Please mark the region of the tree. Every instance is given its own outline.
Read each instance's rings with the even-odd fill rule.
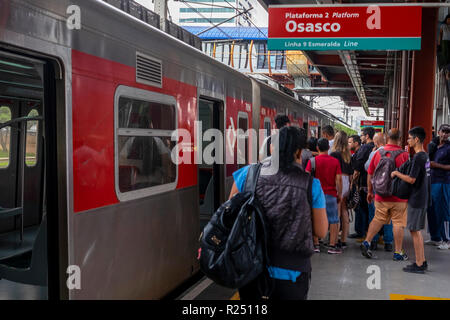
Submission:
[[[10,135],[10,127],[5,127],[7,128],[0,129],[0,145],[2,149],[2,151],[8,152],[7,143],[7,141]],[[9,107],[3,106],[1,107],[0,108],[0,123],[3,123],[7,121],[11,120],[11,112]]]

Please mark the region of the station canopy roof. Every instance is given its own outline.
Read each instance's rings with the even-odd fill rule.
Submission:
[[[198,34],[202,32],[199,36],[203,41],[208,40],[227,40],[231,39],[250,40],[263,40],[267,41],[268,28],[260,27],[262,28],[250,27],[219,27],[213,28],[201,26],[181,26],[186,30],[194,34]],[[205,30],[208,31],[201,32]]]

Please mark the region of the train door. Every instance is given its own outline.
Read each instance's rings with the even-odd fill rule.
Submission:
[[[8,118],[12,124],[2,129],[1,138],[4,142],[1,152],[3,156],[0,161],[0,180],[9,182],[7,183],[0,183],[0,206],[7,208],[22,208],[23,212],[23,223],[21,222],[22,214],[13,216],[14,219],[0,219],[0,232],[11,231],[17,229],[17,224],[20,224],[20,230],[19,234],[22,238],[22,229],[39,224],[42,214],[42,172],[42,124],[38,117],[42,114],[42,105],[40,100],[22,100],[8,100],[2,104],[0,112],[4,114],[4,118]],[[5,113],[10,113],[9,117]],[[10,223],[14,224],[13,228]]]
[[[59,297],[59,278],[58,267],[50,266],[50,252],[52,261],[58,261],[58,256],[53,256],[55,246],[46,239],[53,239],[54,235],[59,236],[56,230],[47,226],[57,221],[55,206],[58,202],[54,183],[57,179],[55,162],[49,162],[49,158],[54,159],[57,146],[48,144],[56,139],[55,122],[50,121],[55,111],[55,76],[53,65],[47,61],[34,58],[27,55],[3,51],[0,46],[0,299],[47,299],[55,293]],[[49,189],[52,197],[52,202],[48,211]],[[47,214],[51,211],[52,218],[47,219]],[[49,287],[57,289],[50,294]],[[45,137],[49,135],[53,136],[46,142]],[[53,156],[47,157],[49,150]],[[48,173],[45,168],[52,168]],[[48,180],[49,175],[53,178]]]
[[[198,167],[199,208],[200,210],[200,228],[202,229],[210,219],[212,215],[224,200],[224,164],[215,162],[213,164],[202,156],[202,160]],[[202,130],[201,134],[203,138],[206,131],[210,129],[216,129],[220,131],[223,137],[224,130],[223,125],[224,120],[223,109],[223,102],[205,98],[200,98],[199,103],[199,111],[198,109],[199,120],[202,125]],[[221,147],[222,157],[224,154],[223,141],[214,141],[213,137],[210,141],[205,141],[201,139],[202,146],[201,151],[205,153],[206,148],[212,143],[216,143],[217,148]],[[211,155],[215,158],[217,149],[214,149]]]
[[[308,138],[312,137],[310,135],[310,134],[308,126],[308,122],[303,122],[303,128],[306,130]]]
[[[272,136],[271,135],[271,120],[269,117],[265,117],[267,118],[264,118],[264,140],[268,137]],[[269,142],[265,144],[265,148],[267,148],[263,151],[264,153],[263,159],[266,155],[270,155],[270,142]]]

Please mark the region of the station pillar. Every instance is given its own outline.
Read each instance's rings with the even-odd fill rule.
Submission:
[[[422,8],[422,27],[421,50],[413,52],[411,88],[410,96],[409,121],[409,129],[416,126],[420,126],[424,128],[426,132],[425,149],[432,138],[433,113],[435,88],[435,77],[437,57],[437,33],[438,9],[434,8]],[[407,141],[405,136],[403,141]]]

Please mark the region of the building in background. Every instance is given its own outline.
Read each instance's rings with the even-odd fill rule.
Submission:
[[[180,1],[168,0],[168,18],[174,23],[181,26],[212,26],[215,24],[224,23],[220,26],[229,27],[245,26],[248,27],[254,26],[261,27],[268,27],[268,12],[259,4],[257,0],[192,0]],[[135,0],[137,2],[151,10],[154,10],[154,2],[151,0]]]

